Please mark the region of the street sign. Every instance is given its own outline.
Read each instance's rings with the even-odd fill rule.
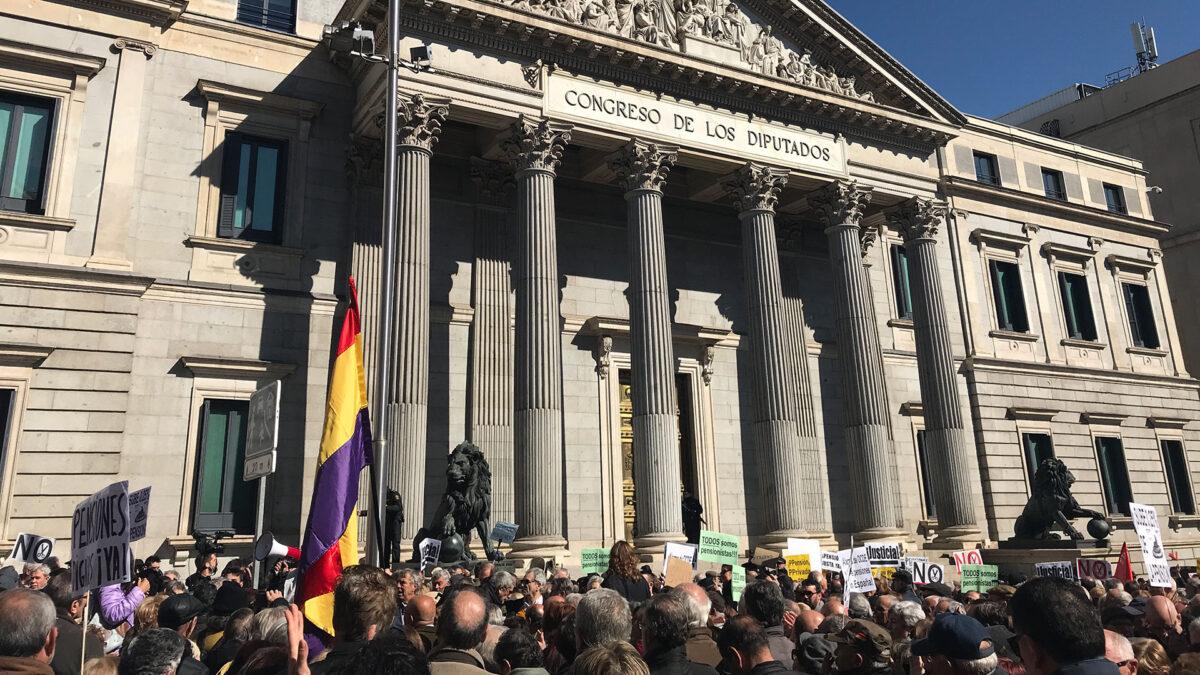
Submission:
[[[255,392],[249,402],[248,427],[245,452],[246,459],[272,453],[277,447],[279,421],[280,381],[276,380]]]
[[[276,461],[277,453],[273,449],[270,453],[253,457],[246,457],[244,465],[243,480],[247,482],[268,476],[272,474],[276,467]]]

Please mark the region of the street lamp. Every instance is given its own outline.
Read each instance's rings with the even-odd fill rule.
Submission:
[[[397,126],[399,85],[398,76],[400,66],[417,73],[432,72],[432,48],[425,44],[410,48],[410,60],[402,60],[399,56],[400,29],[398,0],[388,0],[388,48],[385,54],[376,54],[374,34],[357,23],[346,22],[324,26],[323,37],[330,51],[359,57],[368,62],[381,63],[387,67],[388,89],[384,126],[385,144],[385,177],[382,231],[382,282],[380,292],[380,313],[376,338],[378,353],[376,362],[374,389],[375,409],[373,450],[374,460],[371,465],[372,508],[374,525],[369,556],[377,561],[380,567],[388,567],[388,552],[385,543],[386,502],[380,497],[386,493],[384,484],[387,464],[388,403],[390,396],[391,351],[388,346],[394,320],[397,167]]]

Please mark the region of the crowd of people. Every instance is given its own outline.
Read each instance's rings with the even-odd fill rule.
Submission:
[[[154,557],[138,564],[134,581],[78,596],[72,594],[69,571],[53,565],[27,565],[21,574],[0,571],[0,669],[0,673],[96,675],[336,675],[340,674],[527,675],[768,675],[778,673],[828,675],[1200,675],[1200,578],[1176,576],[1173,588],[1154,588],[1141,581],[1043,578],[1011,579],[984,592],[962,592],[940,583],[916,585],[905,569],[878,580],[875,593],[845,593],[839,573],[814,572],[803,579],[791,579],[782,560],[746,566],[747,583],[735,599],[731,567],[700,573],[690,582],[668,587],[623,541],[612,546],[606,573],[573,578],[566,568],[532,568],[514,573],[489,562],[421,570],[355,565],[344,569],[332,596],[335,637],[329,645],[314,641],[294,600],[294,560],[276,559],[256,589],[249,564],[233,561],[218,574],[215,554],[196,557],[197,572],[182,580]]]

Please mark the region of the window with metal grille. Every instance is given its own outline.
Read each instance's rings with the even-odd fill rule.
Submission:
[[[1103,188],[1107,209],[1111,212],[1122,214],[1127,214],[1127,207],[1122,187],[1104,183]]]
[[[974,152],[973,155],[977,181],[999,186],[1001,182],[997,166],[997,159],[995,155],[979,152]]]
[[[1174,513],[1190,515],[1195,515],[1195,504],[1189,478],[1188,466],[1184,456],[1182,440],[1167,439],[1160,442],[1170,496]]]
[[[892,272],[896,302],[897,318],[912,320],[912,301],[908,265],[905,248],[898,244],[894,244],[890,247],[892,267]]]
[[[287,142],[250,136],[235,132],[228,132],[224,143],[218,235],[227,238],[237,238],[278,244],[282,238],[287,168]]]
[[[1100,468],[1102,486],[1109,514],[1130,515],[1129,504],[1132,500],[1132,493],[1125,456],[1121,439],[1114,437],[1097,437],[1095,442]]]
[[[193,513],[193,529],[204,531],[229,530],[241,534],[252,534],[255,529],[257,481],[245,482],[242,478],[245,455],[246,423],[249,401],[209,399],[204,401],[200,424],[200,436],[194,484]]]
[[[1044,189],[1046,196],[1055,199],[1065,201],[1067,200],[1064,184],[1063,172],[1051,169],[1042,168],[1041,171]]]
[[[0,91],[0,210],[39,214],[44,214],[49,160],[54,136],[53,127],[56,104],[53,100]]]
[[[294,33],[296,21],[296,5],[295,0],[238,0],[237,11],[237,18],[239,22],[288,33]]]
[[[926,433],[924,429],[918,429],[916,435],[919,468],[921,479],[923,501],[927,518],[933,520],[937,518],[936,503],[934,495],[927,454]]]
[[[1152,306],[1147,286],[1141,284],[1127,283],[1121,283],[1130,329],[1131,339],[1134,346],[1152,349],[1158,349],[1160,345]]]
[[[1049,434],[1039,433],[1022,433],[1022,443],[1027,471],[1030,485],[1033,484],[1034,477],[1043,460],[1055,457],[1052,439]]]
[[[998,328],[1004,330],[1018,332],[1028,332],[1029,328],[1020,275],[1020,267],[1017,263],[998,260],[989,260],[989,267]]]
[[[1071,338],[1079,340],[1094,341],[1098,338],[1086,279],[1084,275],[1061,271],[1057,274],[1067,334]]]

